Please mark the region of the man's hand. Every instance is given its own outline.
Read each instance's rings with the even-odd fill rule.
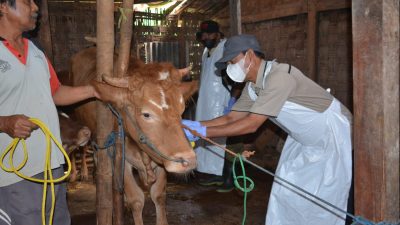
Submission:
[[[37,125],[30,121],[29,118],[24,115],[14,115],[12,116],[8,116],[0,117],[0,131],[3,132],[7,133],[10,137],[15,138],[21,138],[25,139],[29,137],[34,129],[37,129]]]
[[[251,151],[245,150],[240,154],[245,158],[249,158],[255,154],[255,151]]]
[[[101,100],[101,97],[99,93],[95,88],[95,87],[90,84],[88,85],[87,86],[87,87],[91,93],[91,96],[96,98],[100,100]]]
[[[182,124],[192,129],[192,127],[200,127],[201,125],[202,124],[198,121],[194,121],[190,120],[182,119]]]
[[[203,136],[206,136],[206,127],[202,125],[201,124],[199,121],[183,120],[182,119],[182,124],[186,126],[188,128],[198,133]],[[184,131],[186,136],[189,140],[191,142],[199,140],[199,137],[192,134],[189,130],[184,128]]]
[[[100,95],[93,85],[77,86],[71,86],[61,85],[54,94],[53,96],[53,100],[54,102],[57,106],[61,106],[70,105],[87,99],[94,98],[94,97],[100,99]]]

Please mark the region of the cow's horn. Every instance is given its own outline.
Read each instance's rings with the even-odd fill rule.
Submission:
[[[128,88],[128,83],[129,85],[128,78],[126,77],[119,78],[107,76],[103,76],[103,79],[106,83],[116,87],[124,88]]]
[[[192,68],[192,66],[188,66],[188,67],[181,69],[178,70],[180,75],[181,75],[181,77],[185,76],[185,75],[189,74],[189,73]]]

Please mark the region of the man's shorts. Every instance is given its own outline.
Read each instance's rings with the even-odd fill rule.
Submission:
[[[0,187],[0,225],[42,225],[42,205],[43,185],[41,184],[25,180],[4,187]],[[66,198],[66,183],[60,183],[55,185],[55,206],[53,224],[56,225],[70,225],[70,218]],[[49,185],[47,190],[46,217],[46,221],[48,221],[51,207],[51,190]],[[62,167],[53,170],[53,176],[55,179],[64,175],[64,171]],[[43,178],[43,173],[33,176],[36,178]]]

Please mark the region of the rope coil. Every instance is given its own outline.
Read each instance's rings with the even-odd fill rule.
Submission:
[[[29,120],[38,126],[42,131],[45,135],[46,141],[46,154],[45,152],[44,178],[40,179],[27,176],[21,173],[20,171],[26,164],[28,160],[28,155],[26,143],[24,139],[18,138],[14,138],[12,142],[8,145],[6,149],[3,153],[0,158],[0,166],[5,172],[13,173],[22,178],[30,181],[43,184],[42,211],[42,224],[46,225],[46,206],[47,186],[50,185],[51,193],[51,206],[49,219],[48,224],[51,225],[53,220],[55,204],[55,189],[54,184],[61,182],[67,178],[70,174],[71,170],[71,163],[68,155],[62,145],[54,136],[46,125],[38,119],[34,118],[30,118]],[[59,178],[53,178],[52,170],[51,165],[51,140],[55,143],[59,150],[61,151],[65,158],[67,163],[67,170],[63,176]],[[23,147],[24,158],[22,162],[17,166],[15,166],[13,158],[17,147],[20,142],[22,143]],[[9,169],[2,163],[7,155],[9,155],[8,159]]]
[[[237,154],[233,162],[232,168],[234,180],[234,184],[236,188],[237,188],[244,193],[244,202],[242,225],[244,225],[246,220],[247,212],[247,193],[251,192],[254,188],[255,186],[254,181],[246,176],[245,168],[243,162],[244,158],[239,154]],[[236,176],[235,166],[236,164],[236,160],[239,159],[239,162],[241,166],[242,174],[244,174],[240,176]],[[239,179],[243,180],[243,186],[240,186],[238,179],[239,181]],[[247,185],[247,181],[250,183],[248,187]]]
[[[127,21],[127,19],[126,12],[130,13],[134,13],[134,10],[130,8],[128,8],[118,7],[118,9],[120,13],[120,15],[118,19],[118,29],[122,28],[121,27],[121,24],[123,20],[126,21]]]
[[[103,150],[107,150],[107,153],[108,157],[112,159],[111,161],[112,165],[112,173],[114,176],[114,164],[116,153],[116,143],[117,138],[120,138],[122,143],[122,149],[121,170],[121,177],[117,178],[118,182],[118,191],[121,193],[125,192],[124,191],[124,178],[125,156],[125,133],[123,125],[123,121],[122,117],[118,111],[111,106],[111,104],[107,104],[108,107],[117,119],[118,127],[118,131],[111,131],[109,135],[108,135],[104,144],[104,146],[100,146],[94,141],[92,141],[92,145],[95,149],[96,151]],[[110,147],[112,147],[112,149],[110,152]]]

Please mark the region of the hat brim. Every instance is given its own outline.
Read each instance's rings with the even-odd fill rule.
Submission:
[[[237,56],[242,52],[239,51],[237,52],[232,52],[228,54],[224,55],[223,56],[223,57],[216,62],[215,65],[220,64],[225,64]]]

